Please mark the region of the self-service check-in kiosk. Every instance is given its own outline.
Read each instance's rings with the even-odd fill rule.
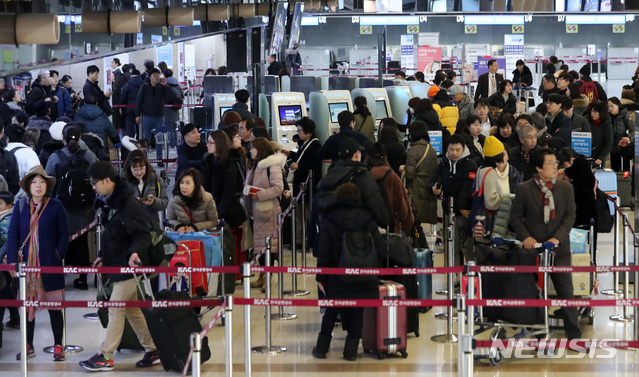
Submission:
[[[332,134],[338,133],[340,128],[338,121],[338,114],[347,110],[352,112],[353,110],[351,95],[348,90],[334,90],[332,91],[319,91],[311,92],[309,101],[310,109],[310,117],[316,124],[316,135],[323,144]]]
[[[285,149],[298,149],[293,140],[293,136],[297,134],[297,130],[295,124],[296,121],[307,115],[305,98],[304,93],[296,92],[284,92],[280,93],[273,93],[271,99],[271,135],[274,140],[282,144]]]
[[[395,86],[391,87],[385,87],[389,99],[390,105],[392,111],[392,115],[397,123],[406,124],[407,118],[408,101],[410,100],[411,96],[410,88],[407,86]]]
[[[212,129],[217,129],[220,122],[225,112],[232,109],[232,107],[236,102],[235,93],[225,93],[223,94],[213,94],[213,122]]]
[[[386,88],[367,88],[363,89],[354,89],[352,92],[352,96],[353,100],[357,97],[362,95],[366,97],[368,107],[371,113],[375,117],[376,128],[379,124],[380,120],[391,116],[392,112],[389,99]],[[367,97],[366,93],[370,94]]]

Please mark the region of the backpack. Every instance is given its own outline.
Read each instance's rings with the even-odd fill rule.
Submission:
[[[345,177],[338,181],[336,185],[331,189],[325,188],[327,189],[318,190],[314,195],[314,202],[316,203],[313,208],[317,208],[318,212],[321,216],[322,212],[336,204],[336,190],[340,185],[345,183],[352,182],[355,177],[361,174],[366,171],[369,171],[364,167],[362,166],[351,170],[347,173]]]
[[[343,268],[378,268],[378,257],[373,237],[368,230],[351,230],[349,231],[344,231],[342,235],[342,249],[340,255],[338,267]],[[352,283],[356,284],[377,281],[377,276],[373,275],[339,275],[340,280],[345,283]]]
[[[596,190],[596,199],[594,203],[595,211],[595,229],[597,233],[608,233],[612,230],[614,223],[614,215],[611,215],[608,200],[608,195],[600,189],[598,187]]]
[[[178,249],[177,243],[161,232],[154,230],[150,230],[151,242],[151,246],[150,246],[147,254],[148,260],[146,264],[150,266],[168,266],[168,263]]]
[[[95,196],[87,171],[90,164],[84,157],[86,152],[85,150],[79,150],[71,156],[68,156],[61,150],[54,152],[60,158],[60,163],[56,166],[55,175],[57,180],[56,189],[56,198],[61,201],[65,207],[75,207],[75,208],[87,206],[93,203]]]
[[[581,94],[585,94],[588,98],[589,99],[589,103],[592,104],[598,101],[598,90],[596,85],[594,81],[586,82],[582,80],[580,80],[581,84],[580,92]]]
[[[172,109],[178,110],[182,108],[183,101],[184,99],[184,95],[179,85],[172,86],[174,85],[169,85],[170,88],[174,91],[175,95],[175,101],[174,105],[180,105],[178,106],[172,107]]]

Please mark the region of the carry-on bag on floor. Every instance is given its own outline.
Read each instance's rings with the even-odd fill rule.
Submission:
[[[384,276],[383,279],[395,282],[403,286],[404,288],[406,299],[418,299],[418,279],[416,275],[394,275],[390,276]],[[406,307],[406,333],[409,334],[414,333],[415,337],[420,337],[419,324],[419,314],[422,308],[418,307]]]
[[[617,172],[617,190],[619,201],[619,207],[631,207],[633,202],[632,193],[632,175],[628,172]]]
[[[417,275],[418,289],[418,293],[417,295],[418,299],[425,300],[432,299],[432,275],[428,274],[421,274]],[[432,251],[428,249],[415,249],[416,255],[414,266],[416,268],[433,268],[433,260]]]
[[[384,307],[364,308],[364,314],[362,336],[362,343],[365,353],[376,352],[378,359],[384,359],[386,355],[393,354],[399,352],[403,358],[407,358],[406,348],[407,344],[406,317],[406,308],[396,306]],[[400,284],[393,281],[380,280],[379,285],[379,293],[380,299],[389,300],[397,300],[406,298],[406,293],[404,287]]]
[[[180,308],[141,308],[146,320],[150,334],[156,346],[164,370],[183,371],[190,349],[190,337],[191,333],[202,331],[202,327],[194,310],[190,306]],[[191,299],[188,293],[168,290],[162,290],[151,299],[164,300],[182,300],[186,301]],[[201,358],[201,364],[210,359],[211,353],[208,344],[208,338],[202,338]]]
[[[204,248],[203,242],[195,239],[190,241],[177,241],[178,249],[170,261],[169,266],[188,267],[205,267]],[[185,291],[192,295],[206,296],[208,289],[208,281],[206,273],[178,273],[170,273],[170,282],[169,287],[174,287],[176,291]],[[184,290],[183,286],[190,287]]]

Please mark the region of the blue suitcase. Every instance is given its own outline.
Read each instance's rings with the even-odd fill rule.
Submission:
[[[432,275],[428,274],[424,274],[420,275],[417,275],[418,287],[418,299],[432,299]],[[414,265],[415,268],[433,268],[433,260],[432,251],[428,249],[415,249],[416,255]],[[424,312],[428,311],[431,308],[424,308]]]

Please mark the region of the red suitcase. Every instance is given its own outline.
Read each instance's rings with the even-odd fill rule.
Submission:
[[[406,307],[391,306],[386,307],[382,306],[373,308],[364,308],[364,315],[362,337],[362,343],[365,353],[376,352],[378,359],[384,359],[386,355],[393,354],[399,352],[403,359],[407,357],[406,349],[407,343],[407,311]],[[379,293],[380,299],[387,300],[393,300],[406,299],[406,293],[404,285],[392,281],[382,280],[379,283]]]
[[[198,240],[194,240],[190,241],[177,241],[178,249],[170,261],[169,266],[174,266],[179,263],[188,267],[205,267],[204,243]],[[196,295],[199,288],[202,288],[205,296],[208,291],[208,281],[206,273],[194,273],[190,274],[183,274],[191,281],[189,282],[191,295]],[[170,273],[170,280],[173,281],[174,273]]]

